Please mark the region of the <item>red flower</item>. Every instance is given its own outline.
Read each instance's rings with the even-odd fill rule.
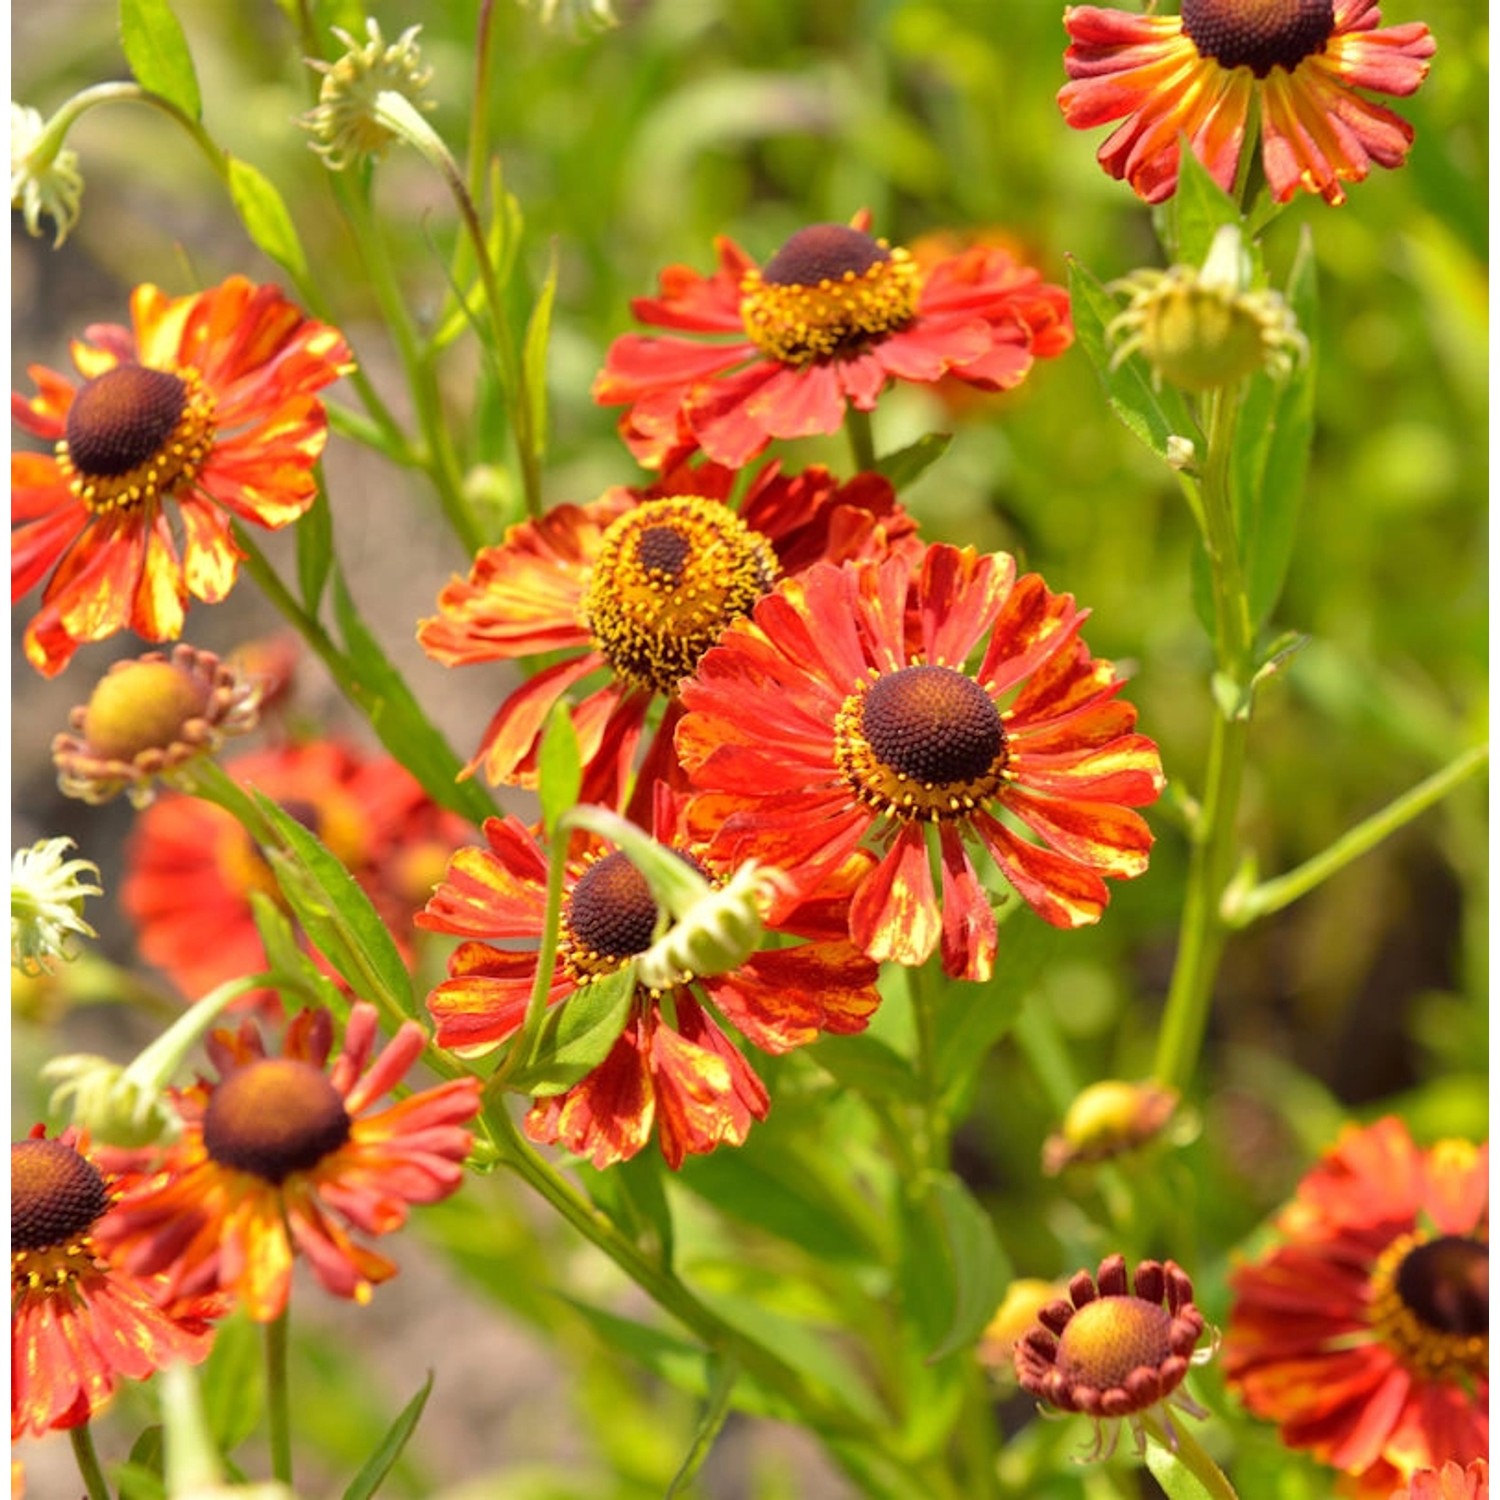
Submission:
[[[588,506],[565,505],[510,529],[502,545],[481,550],[467,580],[453,578],[439,596],[439,614],[420,624],[417,639],[430,656],[450,667],[556,651],[564,655],[505,698],[467,770],[482,768],[490,781],[535,785],[538,741],[554,703],[578,683],[605,677],[572,711],[586,773],[581,800],[617,806],[653,703],[665,697],[670,705],[645,759],[651,773],[668,768],[677,685],[730,620],[746,612],[783,571],[795,572],[818,560],[875,556],[916,546],[915,525],[882,477],[864,473],[841,485],[820,467],[786,478],[774,462],[761,468],[736,510],[726,504],[736,475],[718,465],[682,466],[649,491],[615,488]]]
[[[1309,1172],[1277,1222],[1283,1242],[1230,1277],[1235,1299],[1224,1341],[1226,1375],[1252,1413],[1280,1424],[1282,1439],[1353,1477],[1353,1491],[1365,1500],[1383,1500],[1420,1469],[1488,1456],[1488,1150],[1462,1141],[1443,1141],[1426,1152],[1414,1146],[1403,1122],[1391,1116],[1367,1128],[1349,1127],[1326,1157]]]
[[[1013,559],[935,544],[917,570],[904,558],[838,568],[823,565],[784,583],[727,633],[681,690],[686,713],[675,738],[682,763],[700,792],[691,813],[718,857],[771,864],[809,891],[867,842],[881,850],[878,862],[853,892],[849,928],[857,946],[874,958],[920,965],[940,942],[947,973],[982,980],[992,971],[997,921],[965,846],[968,840],[986,848],[1017,892],[1046,920],[1064,928],[1097,921],[1109,899],[1103,876],[1128,879],[1144,871],[1153,837],[1133,807],[1153,802],[1164,785],[1156,747],[1132,730],[1136,711],[1116,697],[1121,684],[1109,663],[1093,659],[1078,633],[1086,613],[1033,574],[1017,577]],[[943,876],[940,908],[930,875],[929,829],[935,834]],[[1042,840],[1023,838],[1010,819]],[[982,646],[978,667],[964,664]]]
[[[1363,181],[1372,161],[1388,168],[1402,165],[1415,135],[1405,120],[1358,94],[1358,88],[1399,96],[1412,94],[1426,77],[1435,46],[1426,25],[1415,23],[1382,29],[1376,0],[1294,0],[1248,5],[1241,0],[1183,0],[1181,16],[1143,15],[1092,6],[1067,7],[1064,20],[1071,42],[1064,59],[1070,81],[1058,95],[1067,124],[1083,129],[1123,119],[1097,154],[1110,176],[1125,179],[1146,202],[1159,202],[1176,191],[1180,136],[1187,135],[1194,153],[1226,192],[1236,180],[1252,103],[1258,104],[1264,171],[1274,198],[1285,203],[1301,190],[1320,193],[1331,205],[1344,201],[1343,181]]]
[[[170,1315],[159,1306],[159,1284],[115,1265],[101,1252],[100,1231],[119,1192],[117,1181],[92,1158],[87,1142],[73,1128],[50,1140],[39,1125],[27,1140],[13,1144],[11,1160],[12,1332],[11,1389],[12,1439],[83,1425],[109,1401],[120,1379],[143,1380],[168,1363],[202,1360],[212,1340],[202,1317]]]
[[[707,278],[680,264],[662,272],[659,297],[634,300],[635,317],[654,326],[722,337],[722,341],[627,334],[613,342],[592,394],[601,405],[629,405],[620,432],[639,461],[650,468],[666,467],[700,447],[712,459],[737,469],[775,439],[837,432],[848,404],[868,412],[891,379],[928,383],[951,375],[987,390],[1009,389],[1023,381],[1034,359],[1060,354],[1073,339],[1066,294],[1000,248],[975,247],[922,269],[906,250],[869,236],[870,215],[862,210],[849,225],[817,224],[797,232],[762,269],[728,237],[717,238],[718,270]]]
[[[285,1311],[295,1252],[305,1256],[322,1286],[337,1296],[367,1303],[374,1285],[396,1274],[395,1264],[352,1239],[349,1227],[371,1237],[387,1234],[403,1225],[410,1205],[438,1202],[457,1189],[473,1136],[465,1127],[479,1107],[480,1082],[473,1078],[454,1079],[376,1110],[377,1101],[400,1084],[425,1045],[421,1027],[407,1021],[375,1060],[376,1008],[360,1001],[350,1009],[342,1050],[328,1068],[334,1032],[328,1012],[303,1011],[289,1024],[280,1057],[268,1057],[256,1023],[246,1020],[237,1031],[215,1030],[207,1046],[220,1080],[199,1083],[175,1095],[183,1132],[154,1169],[125,1191],[107,1237],[122,1264],[139,1273],[165,1275],[172,1295],[232,1292],[255,1321],[270,1321]]]
[[[196,999],[222,982],[265,969],[266,960],[249,897],[257,890],[280,900],[272,872],[244,827],[222,807],[171,791],[142,812],[127,848],[121,903],[135,925],[140,955],[166,972],[188,998]],[[251,753],[226,761],[225,767],[239,783],[264,793],[305,824],[346,865],[386,921],[399,946],[409,951],[412,919],[442,871],[447,856],[471,832],[467,822],[432,803],[415,779],[389,755],[370,756],[340,742],[319,741]],[[261,1004],[275,1009],[276,999],[270,991],[257,993]]]
[[[54,445],[53,454],[12,454],[12,593],[15,602],[50,572],[40,611],[24,635],[27,659],[47,677],[62,671],[80,644],[108,638],[126,627],[153,642],[180,636],[188,596],[218,603],[233,587],[241,554],[230,533],[231,518],[277,530],[301,517],[317,496],[314,466],[326,442],[326,414],[314,394],[354,367],[349,351],[338,331],[308,319],[276,289],[235,276],[213,291],[171,300],[150,284],[136,288],[131,301],[133,328],[93,324],[70,350],[83,384],[40,366],[29,369],[39,393],[30,400],[13,394],[13,415],[19,426]],[[178,507],[182,553],[166,508],[169,499]]]
[[[635,1156],[656,1129],[662,1154],[674,1170],[686,1157],[744,1141],[753,1119],[764,1119],[770,1104],[764,1087],[704,1003],[705,999],[752,1043],[778,1054],[829,1032],[844,1034],[862,1031],[877,1003],[876,968],[853,950],[825,903],[792,911],[780,930],[810,939],[800,945],[757,953],[733,971],[709,977],[686,976],[665,995],[638,985],[626,1027],[601,1065],[565,1093],[536,1101],[524,1124],[534,1140],[562,1145],[602,1167]],[[450,959],[449,977],[427,997],[440,1045],[466,1057],[485,1054],[516,1033],[524,1020],[544,932],[548,858],[542,846],[515,817],[485,823],[488,848],[460,849],[418,924],[466,938]],[[554,1006],[651,947],[659,911],[645,879],[626,856],[590,836],[579,842],[566,870],[561,944],[547,1003]],[[655,838],[687,856],[673,795],[658,789]],[[480,938],[527,945],[501,947]]]

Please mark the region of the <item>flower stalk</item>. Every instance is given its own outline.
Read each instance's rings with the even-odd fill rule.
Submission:
[[[69,1429],[69,1436],[75,1459],[86,1488],[87,1500],[112,1500],[111,1493],[104,1476],[93,1440],[90,1423],[84,1422]]]

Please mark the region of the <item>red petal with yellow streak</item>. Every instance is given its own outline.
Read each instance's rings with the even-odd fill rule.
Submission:
[[[854,894],[850,906],[850,932],[855,944],[876,961],[888,960],[907,965],[918,965],[925,962],[939,942],[942,921],[937,905],[924,829],[920,823],[904,823],[891,846]]]

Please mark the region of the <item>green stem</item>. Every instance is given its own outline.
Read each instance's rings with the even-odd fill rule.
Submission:
[[[1326,849],[1289,872],[1255,886],[1241,894],[1232,891],[1225,897],[1224,921],[1235,930],[1291,904],[1450,794],[1456,787],[1488,765],[1488,744],[1469,750],[1343,834]]]
[[[1236,1491],[1224,1473],[1182,1423],[1173,1423],[1170,1436],[1157,1417],[1144,1412],[1139,1419],[1149,1439],[1171,1454],[1196,1478],[1210,1500],[1239,1500]]]
[[[289,1487],[292,1483],[292,1462],[288,1366],[289,1304],[278,1317],[264,1325],[265,1332],[264,1345],[266,1365],[268,1430],[273,1478]]]
[[[736,1359],[741,1367],[763,1385],[783,1395],[813,1426],[826,1433],[880,1443],[849,1410],[807,1384],[803,1376],[769,1349],[727,1323],[700,1301],[675,1275],[647,1255],[557,1173],[521,1136],[498,1091],[489,1087],[485,1095],[482,1117],[501,1161],[544,1198],[567,1222],[612,1260],[657,1303],[711,1348]]]
[[[475,255],[491,323],[491,338],[510,415],[528,513],[535,518],[542,514],[538,435],[533,426],[533,404],[526,383],[526,372],[518,355],[501,287],[475,200],[449,150],[425,119],[399,94],[383,93],[377,99],[376,115],[418,150],[441,175],[458,208]]]
[[[88,1500],[111,1500],[110,1492],[103,1473],[93,1441],[90,1424],[86,1422],[69,1429],[69,1436],[80,1474],[85,1484]]]
[[[1227,930],[1220,907],[1232,870],[1249,724],[1248,694],[1253,652],[1253,631],[1234,520],[1229,469],[1240,399],[1238,388],[1211,395],[1206,425],[1208,447],[1201,493],[1214,600],[1216,661],[1215,706],[1203,795],[1192,833],[1192,845],[1177,955],[1165,1007],[1156,1060],[1156,1079],[1165,1086],[1184,1090],[1191,1078],[1201,1047]]]
[[[847,410],[846,427],[851,445],[856,470],[860,472],[872,472],[876,470],[878,461],[875,447],[871,414],[851,405]]]
[[[336,197],[346,217],[373,292],[393,338],[412,396],[425,448],[422,465],[436,491],[445,515],[467,552],[476,553],[486,540],[463,494],[461,470],[452,446],[433,366],[426,354],[408,309],[408,300],[391,264],[384,233],[371,214],[367,186],[348,182],[344,173],[335,173],[332,180]]]

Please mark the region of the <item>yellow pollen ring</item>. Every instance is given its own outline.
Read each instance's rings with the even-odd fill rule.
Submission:
[[[25,1293],[49,1295],[64,1293],[79,1279],[99,1269],[101,1264],[94,1250],[91,1237],[85,1234],[39,1250],[19,1250],[12,1253],[12,1297]]]
[[[868,741],[863,722],[865,697],[880,674],[872,671],[870,681],[859,685],[845,700],[835,717],[835,763],[858,800],[876,812],[905,821],[920,819],[935,823],[962,820],[996,795],[1007,782],[1008,749],[1002,735],[1000,751],[984,774],[956,782],[921,781],[883,762]]]
[[[642,503],[616,520],[603,535],[591,572],[583,612],[594,643],[618,676],[646,690],[671,695],[731,621],[746,614],[774,582],[780,569],[771,543],[720,502],[699,497],[678,497]],[[683,543],[679,565],[669,571],[641,559],[642,538],[651,532],[673,532]]]
[[[758,269],[749,271],[740,286],[740,311],[747,335],[767,355],[786,364],[803,365],[835,355],[901,328],[913,317],[922,285],[921,271],[904,248],[898,247],[862,272],[846,271],[840,279],[825,278],[813,285],[768,283]]]
[[[215,417],[216,403],[198,371],[189,367],[172,371],[186,386],[182,411],[171,434],[152,455],[123,474],[99,475],[79,470],[73,462],[66,438],[59,440],[54,450],[57,461],[68,480],[70,490],[94,515],[156,506],[163,498],[192,483],[212,449],[216,432]]]
[[[1402,1299],[1396,1281],[1403,1260],[1431,1238],[1424,1233],[1412,1233],[1395,1240],[1380,1256],[1371,1275],[1370,1323],[1380,1340],[1398,1356],[1402,1363],[1425,1379],[1453,1378],[1465,1374],[1478,1378],[1488,1372],[1488,1337],[1484,1334],[1464,1334],[1444,1331],[1428,1324]]]

